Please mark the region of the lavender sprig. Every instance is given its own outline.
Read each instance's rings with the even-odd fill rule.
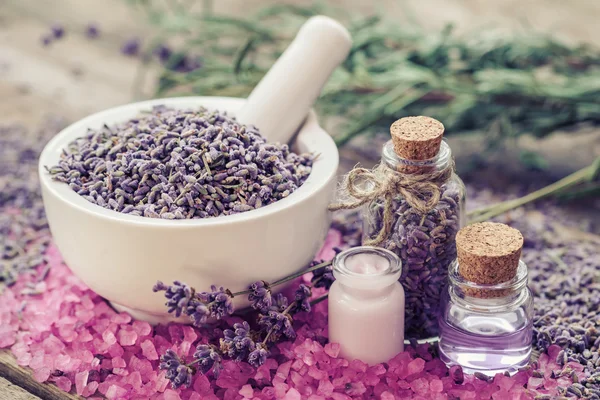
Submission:
[[[253,308],[263,313],[268,311],[272,304],[272,299],[270,287],[268,283],[264,281],[258,281],[250,285],[250,292],[248,298]]]
[[[164,291],[165,298],[167,299],[166,305],[169,313],[174,313],[177,318],[183,315],[190,316],[195,326],[200,326],[206,322],[209,317],[220,319],[233,313],[232,294],[222,287],[211,286],[211,291],[198,293],[192,288],[178,281],[177,280],[170,287],[159,281],[153,288],[154,292]]]

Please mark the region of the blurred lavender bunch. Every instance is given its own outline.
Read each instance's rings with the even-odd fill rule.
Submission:
[[[197,347],[191,362],[187,364],[170,349],[161,358],[160,369],[166,370],[166,376],[171,382],[174,388],[190,385],[192,376],[198,371],[204,374],[211,372],[217,377],[221,369],[221,362],[225,357],[238,362],[246,362],[255,367],[262,365],[270,355],[269,346],[283,339],[295,340],[296,335],[293,325],[294,315],[301,312],[310,312],[311,306],[325,299],[325,295],[311,301],[313,287],[329,288],[333,282],[333,275],[331,271],[331,262],[314,262],[306,269],[274,282],[258,281],[250,285],[247,290],[235,293],[221,287],[212,286],[209,292],[198,292],[189,286],[177,281],[168,286],[159,281],[152,290],[164,292],[168,311],[176,316],[187,315],[197,327],[207,322],[209,317],[220,319],[233,313],[232,299],[236,296],[247,295],[252,307],[259,312],[252,329],[250,322],[235,323],[231,329],[225,329],[217,344],[202,344]],[[312,285],[300,284],[291,301],[281,293],[273,295],[272,288],[302,276],[309,272],[313,272]]]

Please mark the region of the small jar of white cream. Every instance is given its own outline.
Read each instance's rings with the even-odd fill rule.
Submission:
[[[405,295],[402,286],[398,281],[401,274],[401,263],[398,257],[390,251],[375,247],[364,246],[348,249],[338,254],[333,261],[333,273],[336,279],[329,291],[329,340],[333,343],[340,343],[340,355],[349,360],[358,359],[370,365],[388,361],[404,349],[404,329]]]

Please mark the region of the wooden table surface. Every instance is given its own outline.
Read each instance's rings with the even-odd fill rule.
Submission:
[[[141,15],[130,8],[124,0],[1,0],[0,5],[0,106],[0,124],[15,122],[34,128],[47,114],[57,114],[73,121],[94,112],[134,100],[133,85],[139,66],[137,59],[120,55],[119,48],[125,39],[135,36],[145,37],[151,30]],[[600,11],[600,1],[573,0],[568,2],[557,0],[499,0],[492,2],[485,0],[407,0],[403,2],[388,0],[369,2],[358,0],[337,0],[331,2],[367,13],[386,8],[386,14],[400,20],[410,17],[419,21],[426,27],[437,30],[448,22],[455,22],[459,30],[490,25],[508,32],[528,26],[539,31],[551,31],[564,40],[575,42],[583,41],[600,44],[600,25],[596,24]],[[560,135],[541,143],[526,139],[520,144],[545,151],[567,171],[581,167],[584,162],[600,152],[600,132],[596,129],[586,128],[576,135]],[[33,399],[74,399],[79,397],[63,393],[54,386],[35,382],[29,371],[17,366],[10,352],[4,351],[0,353],[0,399],[12,400]],[[245,14],[268,2],[257,0],[222,0],[214,3],[216,10],[236,14]],[[40,38],[55,21],[63,24],[67,30],[66,38],[48,47],[41,47]],[[343,169],[347,169],[363,158],[359,143],[342,151]],[[460,161],[462,153],[476,152],[479,144],[471,139],[457,139],[453,146]],[[102,31],[101,37],[93,41],[85,38],[83,34],[86,24],[96,22]],[[587,157],[570,157],[568,148],[586,148]],[[152,80],[156,73],[150,72],[143,86],[146,95],[152,93]],[[285,2],[308,5],[311,1],[291,0]]]

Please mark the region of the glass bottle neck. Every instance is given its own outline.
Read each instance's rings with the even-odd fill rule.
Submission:
[[[458,260],[456,260],[449,266],[449,295],[454,302],[462,303],[467,306],[474,308],[492,311],[496,309],[504,309],[512,304],[517,304],[527,297],[528,292],[527,285],[528,274],[526,264],[520,259],[516,275],[512,280],[498,284],[492,285],[479,284],[465,280],[459,273],[458,265]]]
[[[452,160],[452,153],[450,148],[446,141],[442,140],[438,154],[434,158],[423,160],[412,160],[401,158],[395,153],[392,140],[390,140],[384,145],[382,153],[382,164],[396,172],[406,174],[420,174],[443,170],[450,167]]]

